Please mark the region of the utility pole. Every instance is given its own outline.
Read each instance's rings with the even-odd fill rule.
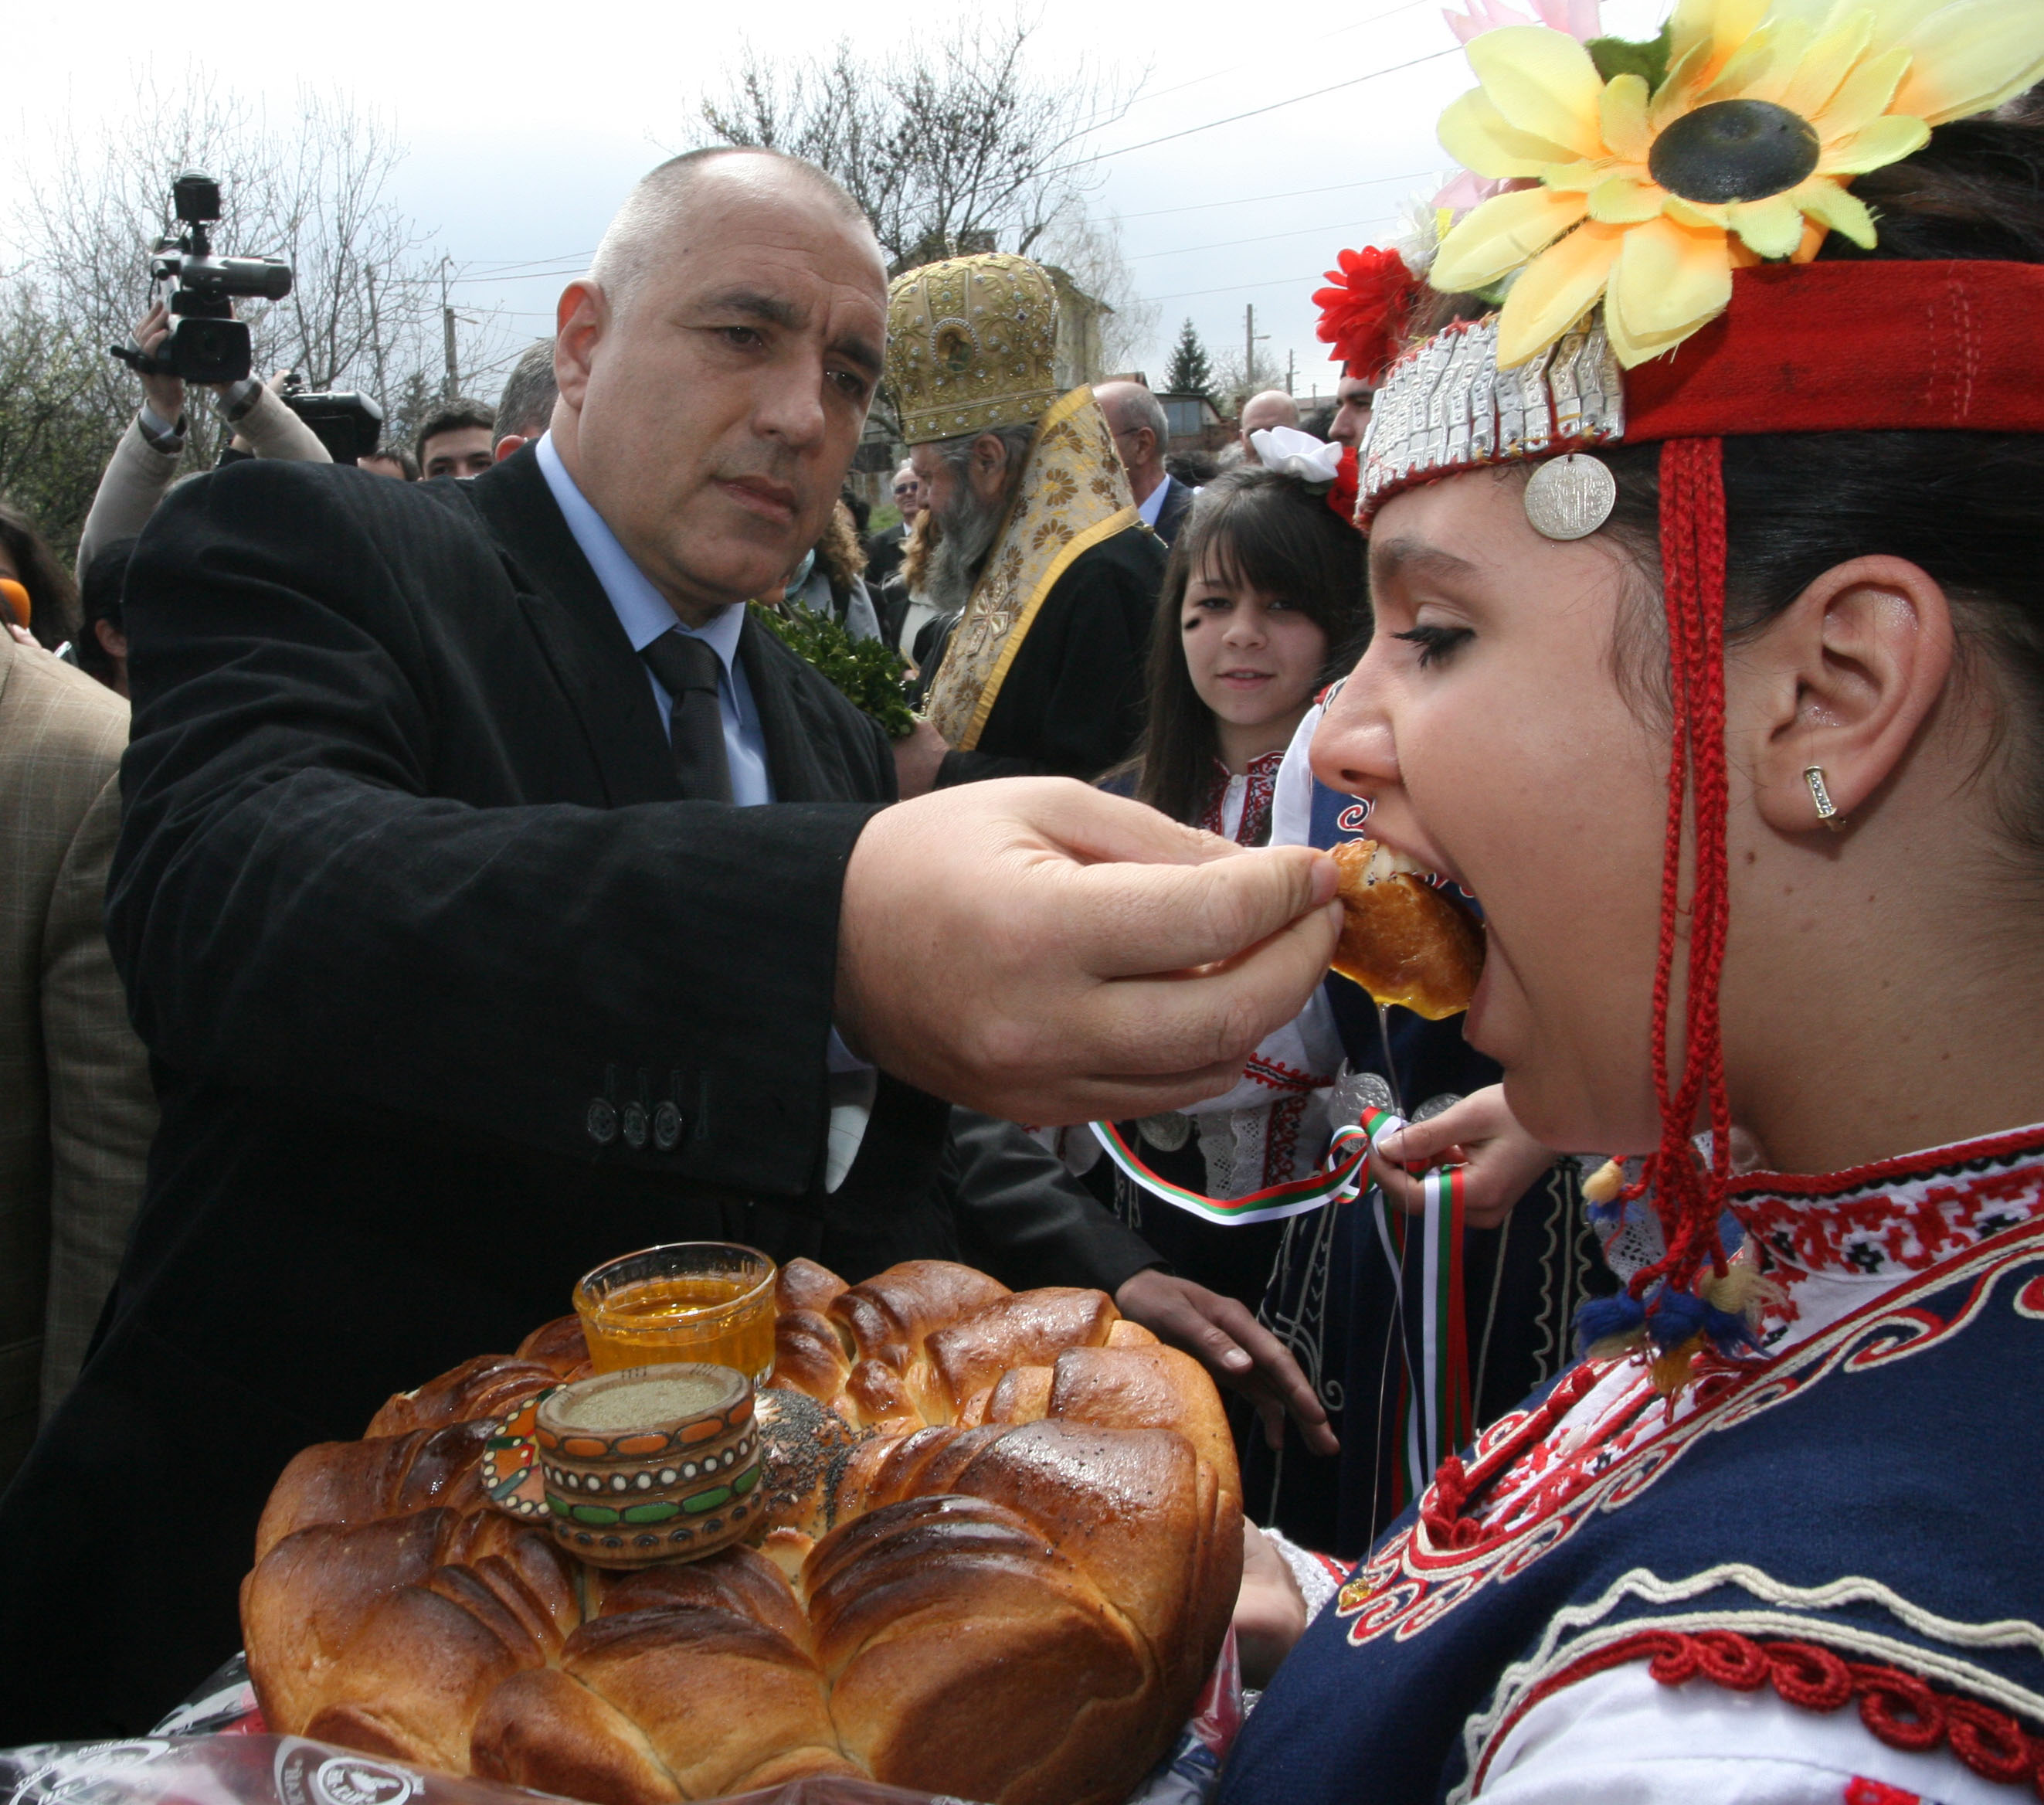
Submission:
[[[1287,394],[1295,394],[1296,350],[1288,350],[1288,360],[1285,386]]]
[[[444,398],[451,402],[459,394],[459,388],[455,315],[448,298],[448,268],[451,259],[444,256],[440,271],[443,295],[444,345]]]
[[[1269,334],[1257,334],[1254,329],[1254,310],[1252,303],[1246,306],[1244,382],[1247,393],[1254,393],[1254,372],[1255,363],[1254,344],[1267,341]]]

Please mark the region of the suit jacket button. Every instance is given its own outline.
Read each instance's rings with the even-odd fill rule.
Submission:
[[[601,1097],[591,1099],[586,1117],[586,1131],[590,1139],[600,1146],[609,1145],[617,1137],[618,1124],[616,1108],[609,1102]]]
[[[647,1137],[648,1122],[647,1112],[642,1105],[634,1102],[625,1106],[622,1114],[622,1131],[625,1141],[634,1150],[643,1149]]]
[[[681,1136],[682,1118],[677,1106],[672,1101],[663,1101],[655,1106],[652,1117],[652,1134],[656,1148],[662,1152],[671,1151],[678,1144]]]

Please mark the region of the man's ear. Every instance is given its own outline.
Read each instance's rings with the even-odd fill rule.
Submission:
[[[1954,643],[1950,603],[1941,586],[1918,565],[1892,556],[1855,559],[1824,572],[1754,641],[1729,655],[1742,674],[1753,704],[1735,737],[1744,741],[1762,818],[1779,832],[1805,833],[1819,826],[1806,771],[1815,765],[1840,817],[1865,806],[1900,766],[1944,689],[1953,663]]]
[[[983,502],[991,502],[1001,496],[1008,474],[1009,447],[997,434],[983,433],[974,442],[970,453],[970,473],[973,490]]]
[[[595,347],[610,323],[609,305],[601,289],[588,279],[578,279],[563,291],[556,306],[557,330],[555,344],[555,371],[559,397],[578,412],[588,386]]]

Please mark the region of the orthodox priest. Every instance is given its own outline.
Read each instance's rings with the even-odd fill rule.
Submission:
[[[1058,298],[1048,273],[1023,257],[991,252],[945,260],[904,273],[890,287],[886,373],[912,465],[928,495],[926,592],[956,621],[933,654],[923,725],[896,748],[903,795],[991,777],[1051,774],[1091,779],[1126,756],[1140,727],[1147,641],[1165,560],[1164,545],[1140,520],[1108,424],[1086,386],[1061,393],[1054,371]]]

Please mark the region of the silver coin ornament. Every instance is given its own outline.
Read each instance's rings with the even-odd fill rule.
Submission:
[[[1162,1152],[1174,1153],[1183,1148],[1191,1138],[1194,1125],[1189,1118],[1178,1112],[1167,1112],[1140,1118],[1138,1129],[1142,1138]]]
[[[1617,495],[1616,480],[1603,460],[1586,453],[1572,453],[1540,464],[1532,473],[1523,491],[1523,506],[1528,521],[1538,533],[1551,540],[1569,541],[1585,537],[1601,527],[1612,514]]]
[[[1349,1126],[1358,1122],[1366,1110],[1386,1110],[1393,1107],[1392,1089],[1384,1076],[1373,1071],[1353,1072],[1345,1067],[1335,1085],[1331,1106],[1331,1117],[1338,1126]]]

